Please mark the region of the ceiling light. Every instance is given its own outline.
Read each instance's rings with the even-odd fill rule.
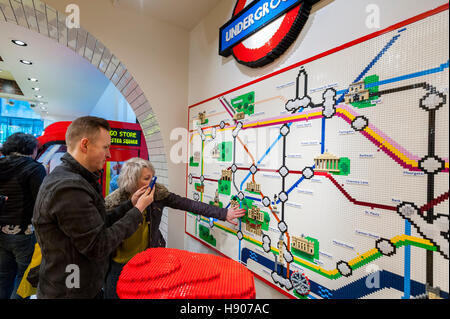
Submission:
[[[36,87],[32,88],[34,91],[40,91],[40,88]]]
[[[39,99],[44,97],[41,95],[36,95],[35,97]]]
[[[19,46],[23,46],[23,47],[27,46],[27,43],[24,42],[19,40],[12,40],[12,44],[13,43]]]
[[[35,78],[28,78],[29,81],[33,82],[37,82],[39,81]]]
[[[30,61],[21,59],[20,62],[27,65],[31,65],[34,64]]]

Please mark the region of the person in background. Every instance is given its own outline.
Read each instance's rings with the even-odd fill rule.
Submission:
[[[87,116],[74,120],[67,129],[65,139],[68,151],[61,158],[62,164],[56,167],[44,180],[38,194],[32,220],[36,233],[37,240],[42,252],[42,260],[39,270],[39,279],[37,289],[37,298],[66,298],[99,299],[103,298],[103,286],[109,263],[109,256],[121,242],[133,234],[142,222],[145,208],[152,203],[154,193],[144,187],[138,190],[126,201],[107,214],[100,186],[98,172],[102,169],[107,159],[111,157],[110,150],[111,141],[109,123],[102,118]]]
[[[151,247],[165,247],[165,241],[159,229],[163,210],[165,206],[180,210],[187,211],[208,217],[211,217],[230,222],[235,225],[238,224],[233,220],[245,216],[245,209],[233,208],[227,209],[210,205],[183,197],[170,192],[167,188],[157,182],[154,187],[155,191],[154,202],[146,208],[143,222],[135,233],[120,244],[113,256],[110,269],[107,275],[105,286],[105,298],[110,299],[117,299],[116,286],[121,272],[126,263],[137,254]],[[119,188],[105,198],[105,204],[108,209],[112,209],[125,201],[129,200],[130,196],[138,189],[145,187],[149,184],[155,174],[154,166],[148,161],[140,158],[132,158],[125,162],[120,173],[118,181]]]
[[[36,240],[31,221],[34,206],[40,186],[46,174],[44,166],[34,160],[37,152],[38,142],[33,135],[22,133],[15,133],[8,138],[2,147],[1,152],[5,156],[0,159],[0,300],[9,298],[20,299],[16,292],[19,284],[31,260],[34,251]]]

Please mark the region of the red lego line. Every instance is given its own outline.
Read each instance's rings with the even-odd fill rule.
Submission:
[[[446,191],[448,192],[442,194],[428,203],[422,206],[420,209],[421,212],[425,212],[432,208],[432,207],[436,206],[442,202],[449,199],[449,191]]]
[[[421,20],[449,9],[449,2],[434,9],[425,12],[400,22],[383,29],[359,38],[309,58],[279,70],[257,79],[224,92],[189,106],[191,108],[199,105],[228,94],[251,85],[298,67],[313,61],[358,44],[392,31]]]
[[[382,209],[386,210],[397,211],[397,207],[380,204],[359,201],[353,198],[329,173],[323,172],[315,172],[314,175],[324,176],[328,178],[341,192],[348,200],[356,205],[369,207],[373,209],[376,208]]]

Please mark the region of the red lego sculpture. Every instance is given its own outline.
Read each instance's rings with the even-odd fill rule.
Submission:
[[[239,263],[228,258],[205,254],[195,253],[176,249],[162,248],[150,248],[132,258],[125,266],[122,271],[117,284],[117,294],[122,299],[255,299],[254,279],[252,273],[245,267]]]

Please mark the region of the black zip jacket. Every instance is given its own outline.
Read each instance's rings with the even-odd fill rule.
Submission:
[[[77,298],[88,299],[93,298],[101,291],[108,268],[110,255],[119,245],[122,241],[132,235],[143,221],[142,213],[128,201],[107,214],[97,175],[92,173],[79,164],[70,154],[66,153],[61,159],[63,163],[57,167],[45,178],[38,195],[32,221],[35,228],[36,236],[42,252],[42,260],[39,272],[39,282],[37,292],[37,298]]]
[[[0,194],[9,198],[0,210],[0,226],[11,225],[17,225],[21,226],[22,232],[26,230],[31,221],[34,206],[40,186],[46,174],[44,166],[31,158],[26,156],[11,155],[6,157],[0,158]]]

